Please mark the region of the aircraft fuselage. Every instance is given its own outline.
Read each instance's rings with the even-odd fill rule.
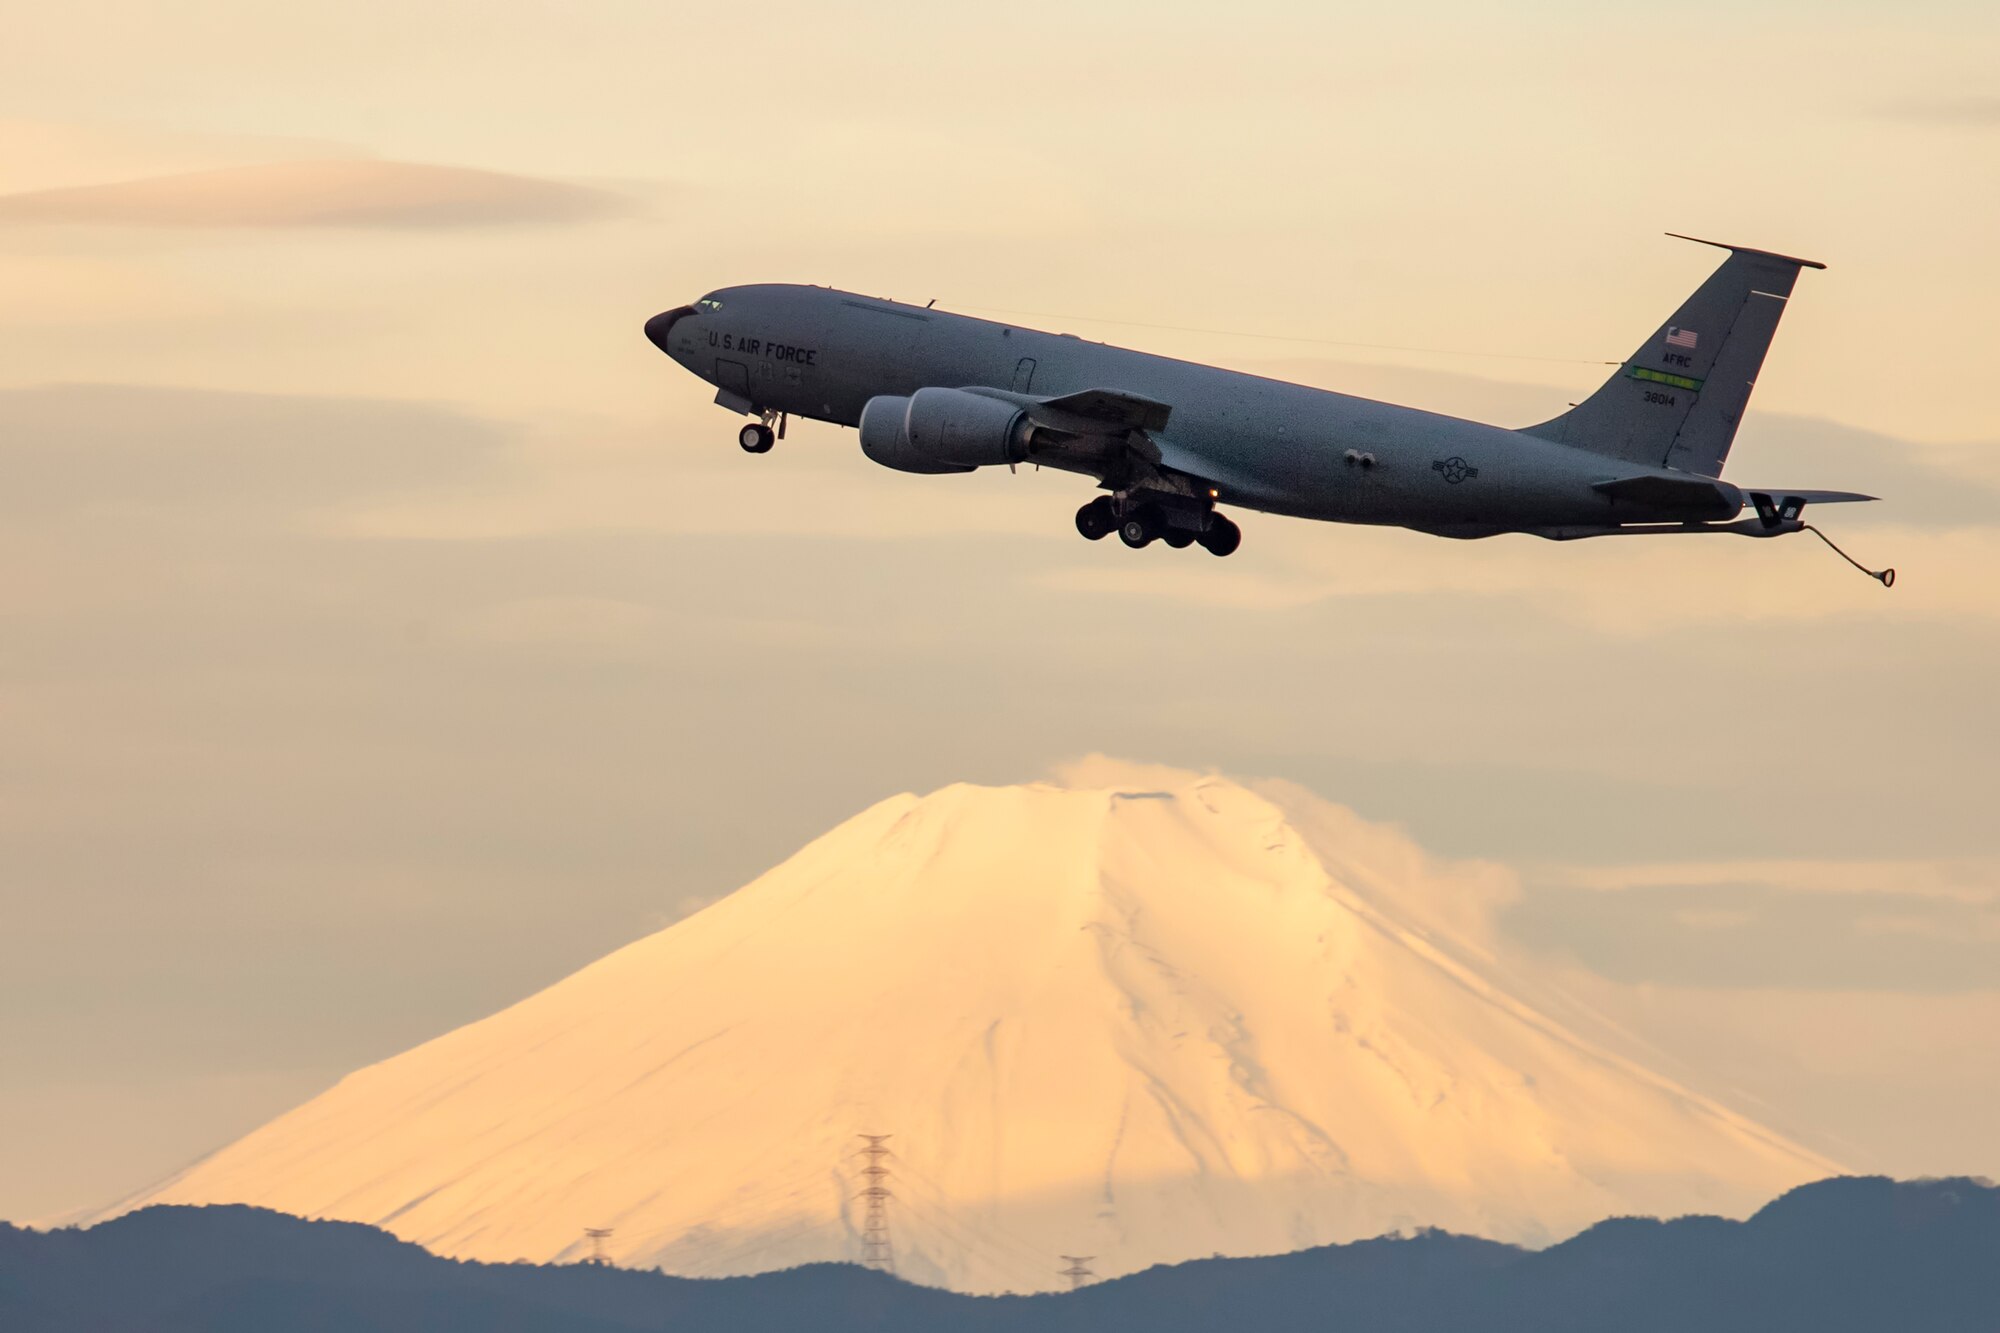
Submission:
[[[1691,513],[1618,501],[1592,489],[1594,484],[1635,474],[1632,464],[1499,427],[1057,334],[824,288],[772,284],[723,288],[701,305],[657,317],[647,331],[677,363],[739,401],[731,405],[854,426],[871,397],[909,395],[922,388],[979,386],[1039,399],[1108,386],[1171,404],[1171,421],[1157,436],[1167,465],[1201,478],[1224,504],[1315,519],[1408,526],[1471,535],[1521,528],[1721,517],[1712,502]],[[1058,452],[1028,461],[1085,472],[1100,472],[1094,454]]]

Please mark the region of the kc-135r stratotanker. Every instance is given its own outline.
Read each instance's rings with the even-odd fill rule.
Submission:
[[[1040,331],[825,288],[770,284],[725,288],[647,321],[646,336],[683,367],[717,387],[716,403],[753,418],[738,437],[747,452],[768,452],[792,415],[858,427],[862,451],[880,465],[936,475],[1025,463],[1087,474],[1106,491],[1076,512],[1077,530],[1094,541],[1115,531],[1128,547],[1200,545],[1218,556],[1236,551],[1242,534],[1221,505],[1314,519],[1397,526],[1460,539],[1521,532],[1558,540],[1621,534],[1724,532],[1763,537],[1815,530],[1801,518],[1807,504],[1874,499],[1851,492],[1736,486],[1719,478],[1763,359],[1800,269],[1823,264],[1726,244],[1730,256],[1593,395],[1556,418],[1518,431]],[[1866,571],[1888,586],[1895,571]]]

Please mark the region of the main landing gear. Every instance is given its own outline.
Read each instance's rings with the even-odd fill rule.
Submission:
[[[764,411],[759,421],[747,424],[739,431],[738,441],[741,448],[748,453],[759,454],[770,452],[777,440],[783,438],[786,421],[785,414],[772,411]]]
[[[1121,515],[1119,503],[1111,496],[1099,496],[1078,510],[1075,519],[1078,532],[1088,540],[1097,541],[1116,531],[1123,544],[1138,550],[1158,540],[1177,550],[1197,544],[1218,557],[1230,555],[1241,545],[1241,530],[1231,519],[1211,511],[1200,516],[1200,528],[1175,522],[1159,505],[1148,503],[1126,504]]]
[[[1099,497],[1083,505],[1076,513],[1075,522],[1079,533],[1088,540],[1097,541],[1108,535],[1117,525],[1117,520],[1110,497]]]

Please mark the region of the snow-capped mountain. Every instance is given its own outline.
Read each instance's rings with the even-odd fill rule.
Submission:
[[[1492,877],[1432,862],[1401,836],[1292,788],[1101,764],[1095,779],[895,796],[857,815],[739,891],[500,1012],[369,1068],[117,1209],[159,1202],[250,1202],[304,1215],[370,1221],[450,1256],[546,1261],[586,1254],[585,1227],[608,1227],[613,1260],[701,1276],[862,1257],[861,1133],[890,1134],[888,1230],[900,1273],[973,1292],[1058,1287],[1059,1254],[1088,1255],[1101,1276],[1195,1256],[1273,1252],[1425,1225],[1536,1243],[1621,1212],[1740,1212],[1836,1166],[1582,1036],[1526,1001],[1478,937]]]

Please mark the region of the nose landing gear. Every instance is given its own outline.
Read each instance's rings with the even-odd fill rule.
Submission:
[[[760,415],[760,420],[744,425],[739,432],[738,441],[741,448],[748,453],[759,454],[769,452],[777,440],[783,438],[786,421],[786,414],[771,410],[765,410]]]

